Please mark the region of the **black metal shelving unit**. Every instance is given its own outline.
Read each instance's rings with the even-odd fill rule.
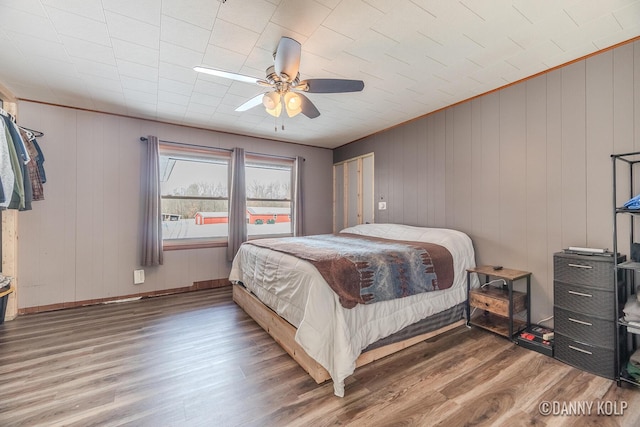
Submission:
[[[640,381],[633,379],[626,371],[626,364],[631,354],[637,347],[637,334],[628,331],[630,324],[624,320],[622,308],[629,297],[636,298],[636,274],[640,272],[640,263],[630,259],[623,262],[618,262],[617,257],[614,257],[614,272],[616,279],[621,275],[625,278],[623,286],[615,286],[615,298],[617,317],[617,328],[615,332],[616,374],[616,381],[619,386],[624,382],[640,386]],[[635,165],[640,164],[640,152],[630,152],[611,155],[612,161],[613,183],[613,253],[618,254],[619,232],[619,223],[624,217],[628,217],[629,223],[629,250],[631,250],[634,240],[636,219],[640,217],[640,209],[628,209],[618,203],[619,189],[617,184],[618,165],[627,167],[629,193],[627,200],[629,200],[637,195],[634,174]]]

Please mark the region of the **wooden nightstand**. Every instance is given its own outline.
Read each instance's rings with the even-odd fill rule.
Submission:
[[[504,268],[497,270],[492,266],[487,265],[467,269],[467,323],[483,328],[513,340],[516,334],[530,325],[530,272]],[[471,277],[475,272],[480,279],[485,278],[480,288],[470,289]],[[526,280],[526,292],[516,291],[513,288],[513,282],[522,279]],[[526,311],[526,321],[514,318],[514,314],[520,313]],[[473,317],[471,313],[472,307],[474,310]]]

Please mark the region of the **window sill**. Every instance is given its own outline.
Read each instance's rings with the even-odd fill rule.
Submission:
[[[278,234],[265,234],[249,235],[247,240],[253,240],[267,238],[272,238],[289,237],[293,237],[293,233],[287,233],[285,234],[282,233]]]
[[[165,242],[163,244],[163,251],[185,250],[190,249],[215,248],[228,246],[228,241],[222,241],[215,242],[209,241],[193,241],[183,240],[185,241]],[[265,234],[248,236],[248,240],[252,240],[266,238],[291,237],[294,235],[290,233],[285,234]]]
[[[185,250],[190,249],[215,248],[228,246],[227,242],[170,242],[172,243],[164,242],[163,245],[163,251]]]

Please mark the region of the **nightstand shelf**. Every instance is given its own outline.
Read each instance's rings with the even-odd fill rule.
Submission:
[[[478,311],[472,315],[470,324],[490,331],[502,336],[509,337],[508,318],[494,314],[490,312]],[[513,319],[513,329],[514,333],[524,330],[527,326],[526,322],[519,319]]]
[[[468,293],[467,306],[467,314],[468,324],[480,327],[513,340],[515,335],[526,328],[530,323],[530,272],[504,268],[496,270],[491,266],[478,266],[467,270],[467,289]],[[479,289],[470,289],[471,274],[477,274],[480,278],[484,278],[484,282]],[[526,292],[516,291],[513,288],[514,281],[526,280]],[[514,317],[518,314],[526,312],[526,320]],[[495,283],[502,283],[496,287]]]

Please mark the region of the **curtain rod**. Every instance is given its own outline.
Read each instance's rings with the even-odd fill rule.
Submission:
[[[163,140],[158,141],[164,143],[180,145],[189,147],[200,148],[214,148],[218,150],[222,150],[230,152],[234,151],[231,149],[222,148],[214,147],[209,147],[200,145],[185,143]],[[280,158],[290,160],[296,160],[296,157],[276,155],[260,153],[246,151],[246,154],[261,156],[265,156],[266,155],[270,157]],[[148,137],[141,136],[140,141],[144,142],[148,141]],[[302,158],[304,162],[307,159]]]

